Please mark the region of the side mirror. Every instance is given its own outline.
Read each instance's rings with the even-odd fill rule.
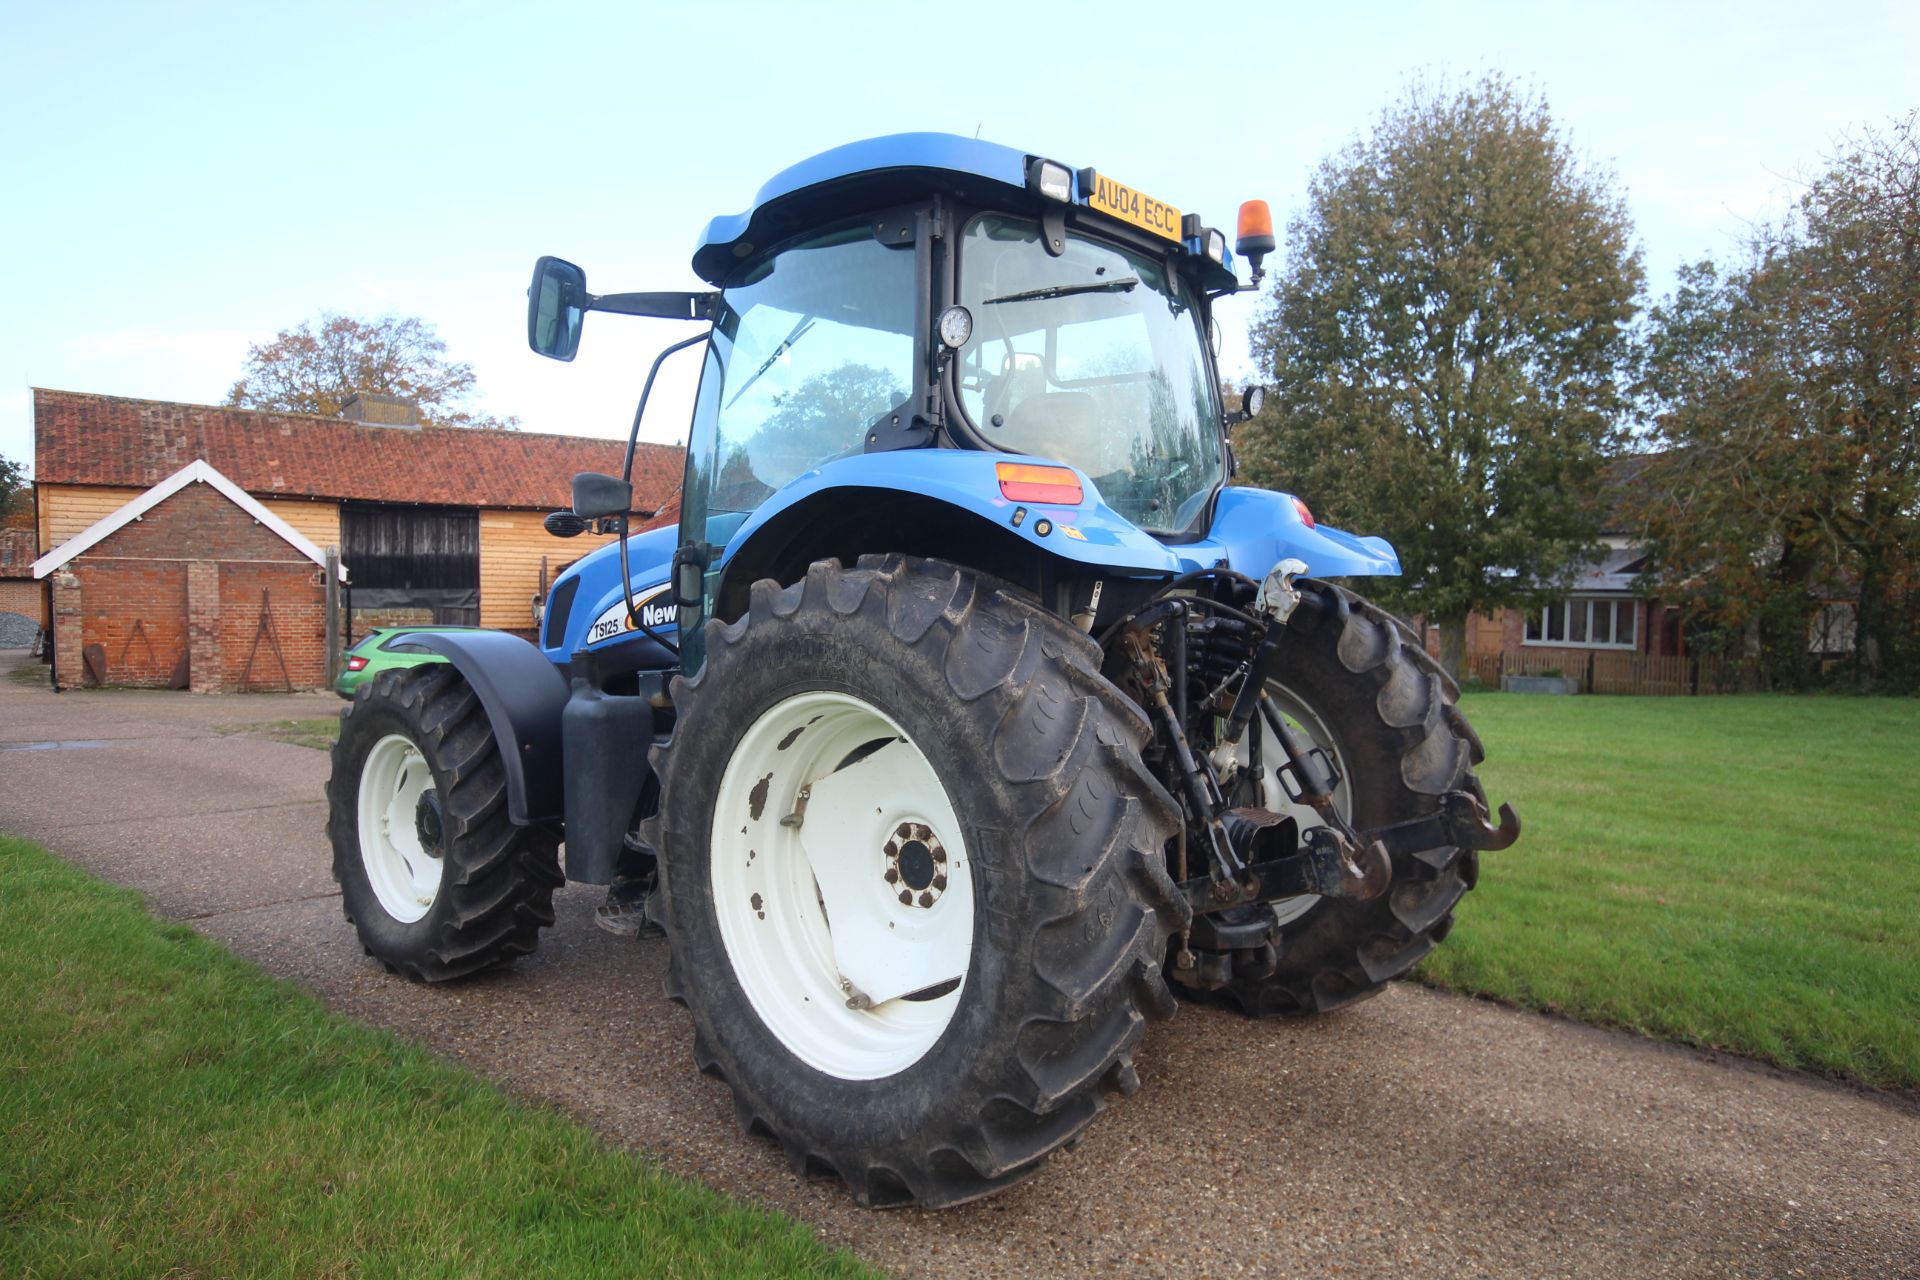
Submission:
[[[632,485],[626,480],[598,473],[578,473],[572,480],[572,505],[574,514],[587,519],[625,514],[630,510],[632,503]]]
[[[530,347],[539,354],[562,361],[571,361],[577,352],[585,312],[591,299],[587,292],[584,271],[578,266],[552,256],[543,256],[537,262],[529,291],[528,338]]]

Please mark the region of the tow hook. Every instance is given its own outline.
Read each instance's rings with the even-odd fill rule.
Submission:
[[[1438,848],[1453,847],[1483,851],[1499,851],[1514,845],[1521,833],[1521,822],[1510,804],[1501,804],[1497,826],[1490,822],[1486,803],[1471,792],[1455,790],[1441,797],[1441,809],[1419,818],[1359,833],[1362,839],[1383,844],[1391,855],[1414,855]]]

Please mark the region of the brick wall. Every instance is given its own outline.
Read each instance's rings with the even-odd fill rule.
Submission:
[[[242,692],[286,689],[289,678],[294,689],[319,687],[325,682],[325,609],[322,570],[303,558],[296,564],[221,564],[218,588],[219,638],[223,689]],[[286,679],[269,639],[260,633],[264,599],[270,603],[272,629],[285,663]],[[250,673],[246,670],[250,651],[254,655]]]
[[[263,590],[270,599],[272,626],[282,657],[262,638],[245,685],[254,689],[286,688],[281,659],[295,688],[316,687],[324,681],[324,586],[321,569],[210,486],[193,483],[69,562],[55,577],[56,649],[61,687],[84,684],[81,647],[98,643],[105,651],[109,684],[166,685],[182,652],[190,654],[190,687],[197,692],[238,691],[261,622]]]
[[[31,579],[10,579],[0,579],[0,612],[17,613],[39,622],[43,627],[46,623],[45,590],[41,582]]]
[[[141,687],[164,687],[188,643],[185,609],[188,564],[184,562],[105,560],[90,564],[84,556],[70,565],[82,586],[79,596],[84,645],[100,644],[104,649],[108,684]],[[81,671],[62,671],[62,676],[80,677]]]

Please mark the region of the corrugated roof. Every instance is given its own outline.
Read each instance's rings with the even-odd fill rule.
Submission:
[[[35,388],[35,480],[39,483],[147,488],[201,458],[247,492],[257,495],[549,510],[566,507],[571,502],[571,477],[581,471],[619,472],[624,443],[596,438],[449,428],[398,429],[320,417],[126,398]],[[642,508],[662,504],[681,482],[682,449],[642,443],[635,454],[635,503]]]

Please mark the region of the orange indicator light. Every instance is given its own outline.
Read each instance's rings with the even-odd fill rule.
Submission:
[[[1078,477],[1072,469],[1058,466],[1002,462],[995,464],[1001,493],[1008,501],[1063,505],[1078,505],[1083,501],[1084,493]]]
[[[1306,503],[1296,495],[1292,500],[1293,506],[1304,525],[1309,528],[1313,528],[1317,525],[1314,516]]]

